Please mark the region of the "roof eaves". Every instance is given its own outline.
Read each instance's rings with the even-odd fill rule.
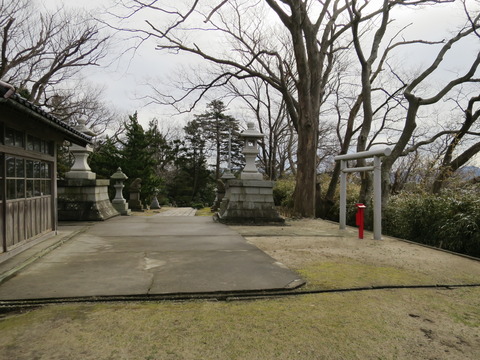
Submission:
[[[69,132],[82,140],[82,142],[91,143],[93,138],[77,130],[63,121],[59,119],[48,113],[40,107],[25,99],[18,94],[10,92],[12,88],[10,85],[0,81],[0,97],[2,97],[8,101],[10,100],[28,109],[41,116],[47,123],[51,123],[55,127],[61,129],[67,133]]]

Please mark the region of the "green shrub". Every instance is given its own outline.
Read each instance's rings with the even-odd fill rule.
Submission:
[[[474,256],[480,257],[480,196],[474,191],[452,191],[437,195],[422,193],[404,193],[391,197],[388,205],[384,212],[383,230],[386,234],[445,249]]]
[[[197,203],[191,203],[191,207],[196,209],[198,210],[204,208],[204,204],[200,202],[195,202]]]
[[[277,180],[273,189],[273,194],[274,202],[276,206],[280,206],[288,208],[293,208],[293,195],[295,187],[295,181],[294,177],[289,177],[283,179]]]

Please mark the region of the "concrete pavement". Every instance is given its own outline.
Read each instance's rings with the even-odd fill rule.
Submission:
[[[0,300],[7,300],[138,295],[154,295],[184,293],[227,292],[286,289],[303,284],[299,276],[286,268],[254,246],[246,242],[244,238],[226,225],[215,223],[211,217],[169,216],[165,213],[153,216],[117,217],[104,222],[89,224],[69,240],[34,262],[0,285]]]

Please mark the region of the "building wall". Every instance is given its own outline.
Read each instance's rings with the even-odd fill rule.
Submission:
[[[1,234],[2,242],[0,252],[7,252],[22,244],[54,230],[56,226],[55,207],[55,142],[50,139],[33,134],[34,130],[21,129],[5,122],[0,122],[0,204]]]

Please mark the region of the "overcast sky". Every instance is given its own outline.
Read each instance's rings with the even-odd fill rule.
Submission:
[[[155,50],[155,42],[146,43],[132,56],[119,57],[124,50],[121,43],[112,49],[111,59],[120,59],[113,67],[89,69],[90,81],[98,83],[105,86],[107,99],[124,111],[131,112],[136,109],[142,112],[143,102],[134,99],[146,91],[142,86],[147,80],[154,78],[164,79],[174,72],[182,58],[169,55]],[[451,4],[447,6],[435,6],[427,11],[415,11],[407,10],[395,13],[396,19],[399,24],[413,23],[405,33],[405,37],[439,40],[446,36],[445,29],[454,24],[458,24],[462,14],[457,4],[457,11],[451,9],[455,7]],[[416,68],[424,68],[431,60],[435,54],[429,46],[416,46],[405,49],[404,56],[406,65]],[[107,7],[112,4],[112,0],[41,0],[39,1],[49,7],[61,5],[74,8],[82,7],[89,10],[94,10],[100,7]],[[462,46],[455,50],[455,55],[448,55],[444,67],[449,70],[443,76],[449,72],[454,75],[455,71],[463,68],[472,56],[472,52],[469,46]],[[162,113],[171,113],[170,109],[153,109],[151,106],[145,115],[157,112]]]
[[[145,43],[133,56],[120,56],[124,50],[124,43],[117,44],[110,54],[112,59],[119,59],[113,66],[89,69],[88,74],[89,81],[105,86],[105,99],[121,111],[130,114],[138,109],[140,121],[145,124],[154,116],[163,121],[172,118],[173,109],[165,107],[153,106],[145,106],[143,101],[137,99],[147,90],[143,85],[149,80],[160,79],[158,85],[162,86],[169,75],[173,74],[180,63],[189,62],[185,57],[169,55],[155,50],[155,41]],[[398,24],[412,23],[405,33],[405,38],[414,39],[442,40],[450,35],[444,30],[449,29],[454,30],[454,25],[462,23],[462,11],[459,0],[454,4],[431,7],[426,11],[403,10],[394,14],[394,18]],[[431,81],[446,81],[449,76],[453,77],[469,63],[478,50],[478,40],[477,43],[465,43],[455,49],[454,55],[448,55],[443,66],[444,70]],[[401,55],[405,65],[414,69],[424,69],[437,53],[427,46],[408,47]],[[40,0],[46,7],[54,7],[60,5],[73,8],[82,7],[98,15],[98,7],[108,7],[113,0]],[[181,124],[188,116],[182,115],[173,117],[173,121],[166,124],[167,128],[176,122]],[[205,109],[199,108],[195,113],[200,113]]]

